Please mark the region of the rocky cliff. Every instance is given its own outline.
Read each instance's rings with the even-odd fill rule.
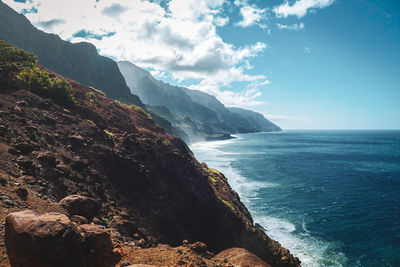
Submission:
[[[49,223],[61,230],[75,233],[68,244],[84,244],[83,248],[88,249],[92,258],[83,261],[93,260],[97,250],[105,249],[113,255],[133,263],[141,263],[185,265],[197,261],[199,266],[218,266],[219,258],[214,258],[214,254],[231,247],[245,248],[273,266],[299,266],[299,260],[291,255],[289,251],[271,239],[261,230],[254,227],[251,216],[237,194],[232,190],[223,174],[197,162],[193,155],[182,141],[168,134],[152,120],[151,116],[138,107],[125,105],[111,100],[99,91],[63,77],[43,67],[36,72],[49,77],[52,87],[60,79],[68,81],[72,102],[62,102],[55,104],[52,94],[39,95],[33,78],[27,81],[20,72],[20,68],[38,68],[29,63],[24,63],[25,54],[19,50],[7,47],[0,53],[0,95],[0,216],[3,222],[8,213],[29,209],[40,212],[54,211],[58,214],[42,215],[28,212],[10,215],[7,220],[8,238],[5,243],[12,252],[12,259],[26,260],[23,252],[18,255],[18,237],[29,235],[40,244],[50,235],[55,244],[62,245],[65,239],[46,230]],[[96,210],[87,215],[87,209],[65,208],[69,202],[61,199],[71,195],[80,195],[91,199],[100,205],[91,205],[89,210]],[[107,228],[118,251],[112,251],[103,231],[97,227]],[[38,225],[38,232],[34,231],[26,225]],[[232,252],[221,254],[233,259]],[[35,255],[35,260],[42,262],[46,260]],[[7,264],[7,257],[2,257],[1,264]],[[5,229],[3,223],[0,228],[2,237]],[[4,256],[6,252],[3,244],[0,251]],[[26,242],[21,248],[29,249]],[[185,247],[172,248],[182,245],[183,239]],[[62,213],[67,214],[70,218],[63,217]],[[12,49],[11,57],[7,49]],[[16,62],[8,62],[14,58]],[[97,247],[98,242],[103,246]]]
[[[207,139],[217,139],[229,137],[230,134],[241,133],[278,131],[282,130],[259,113],[241,109],[231,109],[226,107],[213,96],[197,90],[191,90],[183,87],[175,86],[157,80],[148,72],[127,61],[119,61],[118,65],[132,93],[138,95],[143,102],[147,105],[149,109],[154,111],[169,121],[177,129],[179,129],[191,137],[191,142]]]

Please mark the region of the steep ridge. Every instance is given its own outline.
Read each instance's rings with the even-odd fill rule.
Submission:
[[[138,107],[126,105],[110,100],[99,91],[68,79],[75,101],[68,106],[61,106],[32,92],[29,86],[14,75],[10,75],[6,69],[21,65],[10,63],[0,65],[0,184],[2,220],[8,212],[29,208],[39,210],[59,210],[57,202],[68,195],[77,194],[90,197],[102,204],[102,212],[96,222],[119,232],[118,237],[125,255],[145,253],[137,250],[137,246],[150,247],[160,243],[177,246],[184,240],[204,242],[210,251],[215,253],[230,247],[246,248],[273,266],[299,266],[299,261],[277,242],[270,239],[262,230],[255,228],[250,214],[221,173],[197,162],[193,155],[182,141],[168,134],[152,120],[151,116]],[[124,230],[135,228],[143,238],[135,241],[135,232]],[[52,77],[65,78],[41,66]],[[20,187],[25,188],[24,198],[19,197]],[[1,227],[2,236],[5,228]]]
[[[101,56],[97,52],[96,47],[88,43],[79,43],[73,44],[63,40],[58,36],[53,34],[49,34],[39,30],[32,25],[26,17],[16,12],[1,1],[0,2],[0,40],[3,40],[23,49],[34,53],[38,56],[40,64],[53,70],[65,76],[75,80],[83,84],[97,88],[106,93],[108,97],[126,103],[144,107],[142,103],[136,95],[132,95],[125,82],[124,78],[121,74],[116,63],[111,59]]]
[[[279,127],[267,120],[265,120],[265,118],[262,114],[252,111],[239,108],[231,107],[226,108],[230,111],[233,116],[236,116],[242,118],[242,120],[238,120],[238,130],[241,132],[255,132],[259,131],[264,132],[274,131],[278,131],[282,130]]]
[[[132,93],[137,94],[147,106],[168,120],[177,128],[179,128],[192,136],[192,142],[201,139],[215,139],[227,137],[229,134],[268,131],[280,131],[281,129],[266,119],[261,114],[254,112],[232,112],[214,97],[203,92],[199,91],[171,85],[155,79],[150,73],[129,62],[123,61],[117,63]]]

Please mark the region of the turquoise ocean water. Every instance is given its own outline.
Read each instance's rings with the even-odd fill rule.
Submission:
[[[300,259],[303,266],[400,266],[400,131],[325,131],[287,131],[275,133],[239,134],[236,139],[221,141],[194,143],[191,148],[198,160],[206,162],[210,167],[220,170],[227,176],[230,184],[238,193],[251,212],[255,222],[263,226],[270,237],[278,241]]]

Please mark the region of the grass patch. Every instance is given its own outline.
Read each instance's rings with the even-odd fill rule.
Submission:
[[[122,107],[135,110],[136,111],[137,111],[142,114],[146,116],[147,118],[152,119],[152,116],[148,113],[142,108],[138,106],[134,105],[129,105],[121,102],[117,100],[116,100],[113,102],[121,106]]]
[[[216,169],[208,168],[206,164],[201,164],[204,170],[207,172],[208,176],[208,177],[214,184],[217,183],[218,180],[227,182],[227,178],[221,173],[217,170]]]
[[[233,211],[236,211],[233,205],[227,201],[219,197],[218,196],[219,200],[220,200],[228,207]]]
[[[213,184],[216,184],[217,182],[218,181],[214,178],[210,176],[208,177]]]
[[[221,175],[221,174],[218,170],[210,168],[208,168],[209,171],[217,175]]]
[[[87,120],[88,122],[95,126],[96,126],[96,122],[95,124],[92,120]]]
[[[106,96],[106,94],[102,91],[91,86],[89,86],[89,88],[101,95],[104,96]]]
[[[113,139],[115,136],[115,134],[105,129],[104,132],[109,138]]]

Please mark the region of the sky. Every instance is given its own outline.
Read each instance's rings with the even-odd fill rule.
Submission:
[[[127,60],[151,72],[156,78],[169,83],[203,91],[215,96],[225,105],[245,108],[257,111],[284,129],[400,129],[400,0],[175,0],[164,1],[136,0],[2,0],[7,4],[24,15],[37,27],[46,32],[54,33],[71,42],[92,42],[98,49],[99,53],[117,60]]]

